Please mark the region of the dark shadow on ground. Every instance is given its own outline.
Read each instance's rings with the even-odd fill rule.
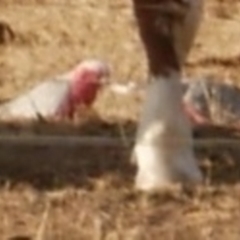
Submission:
[[[106,146],[98,145],[73,145],[69,144],[63,145],[31,144],[10,144],[0,143],[0,175],[1,185],[9,181],[12,185],[22,183],[29,184],[38,189],[46,189],[61,188],[67,186],[78,186],[91,187],[89,179],[98,178],[106,174],[120,175],[126,180],[134,175],[134,169],[129,162],[130,152],[130,148],[123,147],[123,145]],[[1,123],[0,128],[0,135],[5,136],[11,134],[28,136],[35,135],[40,136],[44,135],[59,136],[98,136],[109,137],[114,136],[119,138],[119,123],[107,123],[98,118],[95,118],[80,124],[44,122],[38,123],[31,122],[25,123]],[[126,130],[126,134],[134,135],[135,123],[130,121],[122,122],[122,127]]]
[[[206,141],[204,146],[196,146],[195,148],[203,170],[205,174],[206,178],[209,177],[212,184],[232,184],[236,183],[240,181],[240,130],[237,128],[233,128],[226,126],[219,126],[207,125],[205,126],[200,126],[197,128],[195,128],[194,135],[196,140]],[[216,139],[215,145],[213,143]]]
[[[121,144],[113,146],[90,146],[62,145],[60,146],[12,144],[0,143],[0,184],[5,185],[7,181],[13,185],[21,183],[30,185],[39,189],[57,189],[69,186],[75,186],[91,188],[90,179],[97,178],[110,174],[119,175],[121,179],[131,182],[135,174],[135,169],[130,163],[131,146],[127,147]],[[68,135],[112,136],[119,138],[119,121],[110,123],[97,118],[95,118],[80,124],[58,123],[49,122],[35,123],[1,123],[0,128],[1,137],[10,134],[29,136],[33,134],[38,135],[53,135],[70,136]],[[202,167],[207,176],[211,167],[211,176],[213,184],[227,183],[232,184],[240,181],[240,152],[239,147],[228,146],[223,144],[221,146],[195,147]],[[240,141],[237,131],[228,128],[208,126],[196,128],[193,135],[198,139],[221,138],[235,139]],[[123,121],[121,125],[128,137],[133,137],[136,129],[136,123],[132,121]]]

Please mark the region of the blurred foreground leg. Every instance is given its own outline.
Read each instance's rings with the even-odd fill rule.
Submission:
[[[139,124],[134,151],[134,155],[138,169],[136,180],[136,188],[143,190],[152,190],[165,187],[174,182],[189,183],[196,183],[201,182],[202,176],[193,153],[191,130],[190,125],[183,111],[182,100],[182,95],[180,83],[182,66],[189,51],[195,35],[201,13],[201,0],[151,0],[147,1],[141,0],[133,0],[135,13],[138,22],[140,34],[146,53],[148,59],[151,81],[147,90],[145,102]]]

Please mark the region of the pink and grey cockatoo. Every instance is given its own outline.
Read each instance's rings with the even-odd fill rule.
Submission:
[[[107,83],[107,78],[110,72],[109,67],[106,63],[98,60],[87,60],[82,62],[71,71],[63,75],[47,81],[45,81],[34,87],[25,93],[0,105],[0,119],[14,119],[18,118],[23,119],[56,118],[72,117],[77,106],[81,105],[89,107],[93,104],[98,92],[103,85]]]
[[[183,86],[185,94],[184,95],[184,107],[185,111],[194,124],[212,123],[223,124],[227,124],[240,125],[240,90],[239,88],[228,83],[218,82],[212,80],[207,78],[197,80],[185,82]]]
[[[240,88],[229,83],[219,82],[213,80],[209,78],[202,78],[200,79],[184,79],[182,84],[183,96],[183,109],[185,114],[192,124],[193,126],[197,125],[208,124],[231,124],[240,126]],[[128,84],[122,84],[114,83],[110,85],[110,90],[118,94],[129,94],[133,92],[144,92],[145,87],[133,82],[129,82]]]

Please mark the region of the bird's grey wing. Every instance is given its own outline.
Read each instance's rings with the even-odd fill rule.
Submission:
[[[46,117],[54,115],[62,102],[68,95],[69,91],[69,86],[68,81],[57,79],[59,80],[53,80],[44,82],[37,86],[33,88],[29,91],[10,101],[0,106],[0,118],[31,118],[35,119],[39,117],[39,116]]]
[[[221,84],[218,88],[219,102],[220,100],[221,107],[223,114],[222,113],[225,122],[227,123],[233,121],[240,120],[240,89],[237,87],[225,84]]]

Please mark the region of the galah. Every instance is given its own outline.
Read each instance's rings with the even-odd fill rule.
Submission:
[[[222,83],[214,81],[210,79],[206,78],[207,79],[201,79],[188,82],[184,84],[185,91],[184,98],[184,107],[186,111],[187,115],[194,119],[195,123],[199,123],[210,122],[221,124],[235,124],[240,122],[240,90],[238,87],[231,85],[227,83]]]
[[[98,92],[103,85],[108,82],[106,80],[109,73],[109,66],[105,63],[99,60],[87,60],[82,62],[69,72],[61,76],[45,81],[34,87],[25,93],[0,105],[0,119],[14,119],[18,118],[22,119],[56,118],[72,117],[77,106],[83,105],[84,106],[89,107],[93,104]]]
[[[203,124],[217,123],[230,124],[228,123],[240,125],[240,88],[239,88],[228,83],[217,82],[212,80],[208,78],[204,78],[200,79],[184,79],[182,84],[183,96],[183,104],[182,104],[184,112],[192,124],[193,126]],[[135,82],[129,82],[126,84],[114,83],[109,85],[109,89],[113,92],[120,95],[132,94],[134,92],[144,92],[145,90],[144,86],[140,86]]]
[[[195,83],[190,83],[186,84],[182,85],[183,91],[185,93],[188,95],[190,94],[191,96],[192,97],[188,96],[188,99],[184,100],[182,105],[183,109],[184,112],[192,124],[194,127],[194,125],[205,124],[209,123],[209,118],[204,114],[208,112],[204,111],[199,111],[198,105],[206,104],[205,103],[205,99],[203,95],[201,98],[197,98],[196,94],[197,94],[196,89],[191,86]],[[128,94],[132,94],[133,92],[142,93],[145,91],[145,88],[133,82],[128,82],[127,84],[115,83],[110,84],[109,86],[109,90],[116,94],[124,96]]]

